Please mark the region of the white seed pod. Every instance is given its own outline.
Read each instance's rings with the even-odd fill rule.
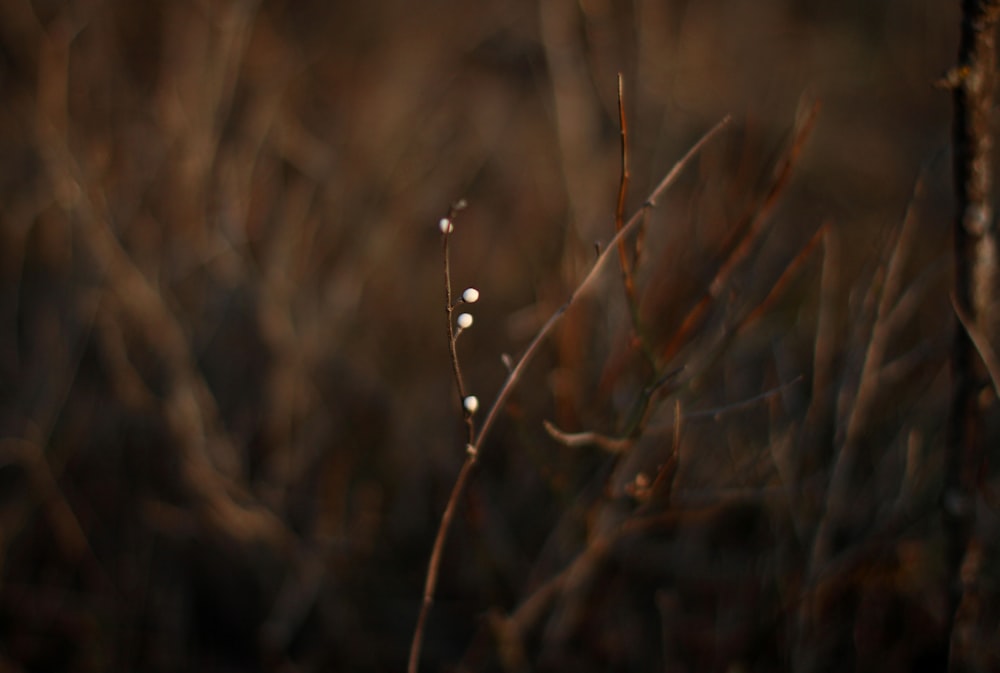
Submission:
[[[466,329],[472,326],[474,320],[472,315],[468,313],[461,313],[457,318],[457,323],[458,327],[462,329]]]
[[[463,401],[463,405],[465,409],[468,413],[473,414],[478,410],[479,402],[477,397],[473,395],[468,395]]]
[[[454,227],[453,222],[448,218],[446,217],[439,220],[439,228],[441,232],[445,234],[449,234],[454,231]]]
[[[465,290],[462,294],[462,300],[467,303],[471,304],[477,302],[479,298],[480,294],[476,288],[470,287]]]

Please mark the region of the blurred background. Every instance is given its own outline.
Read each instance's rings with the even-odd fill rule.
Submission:
[[[500,356],[516,357],[581,278],[612,234],[621,166],[616,75],[623,74],[631,175],[625,213],[632,213],[684,152],[727,114],[733,120],[691,163],[629,242],[637,291],[630,299],[615,265],[566,316],[503,410],[456,516],[425,638],[422,670],[917,670],[940,666],[946,621],[937,499],[948,392],[946,361],[950,332],[950,94],[934,84],[955,61],[959,24],[957,3],[906,0],[824,2],[807,0],[430,2],[3,0],[0,20],[0,669],[14,671],[245,671],[402,670],[413,635],[431,543],[463,456],[464,427],[448,359],[439,219],[458,198],[468,199],[451,240],[453,283],[482,291],[458,350],[467,385],[487,408],[507,374]],[[625,457],[553,437],[544,420],[563,433],[593,432],[630,440]]]

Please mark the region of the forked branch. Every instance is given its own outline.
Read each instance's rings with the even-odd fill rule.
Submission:
[[[524,352],[513,366],[490,408],[482,425],[472,441],[466,447],[466,457],[447,502],[434,542],[426,576],[422,603],[411,645],[407,669],[409,673],[417,673],[427,617],[434,599],[443,551],[458,502],[464,492],[483,445],[507,400],[543,343],[572,304],[592,288],[599,273],[620,243],[639,226],[648,211],[653,208],[666,189],[674,183],[681,172],[706,143],[721,131],[731,119],[727,116],[706,133],[673,167],[654,189],[641,207],[617,232],[610,242],[606,245],[591,268],[565,302],[557,309],[536,334]]]

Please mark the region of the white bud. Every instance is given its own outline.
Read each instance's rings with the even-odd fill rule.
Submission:
[[[463,401],[463,405],[465,409],[468,413],[473,414],[477,411],[479,404],[478,398],[474,395],[466,396]]]
[[[474,320],[472,315],[468,313],[461,313],[457,318],[457,326],[463,329],[466,329],[472,326]]]
[[[470,304],[478,301],[480,295],[479,291],[475,288],[470,287],[465,290],[462,295],[463,301]]]
[[[442,233],[449,234],[453,232],[454,228],[453,222],[448,218],[440,218],[439,224],[439,228]]]

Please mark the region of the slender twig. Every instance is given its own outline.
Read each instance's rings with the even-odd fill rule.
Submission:
[[[683,416],[683,423],[706,421],[719,421],[729,414],[746,410],[785,392],[791,387],[799,384],[803,379],[802,375],[798,375],[793,378],[776,386],[748,398],[720,406],[692,411],[684,411]],[[675,419],[661,424],[653,425],[648,428],[648,434],[662,434],[669,430],[677,432],[675,425],[680,417],[680,408],[675,408]],[[679,441],[679,437],[674,438]]]
[[[645,334],[640,315],[640,305],[635,282],[635,270],[639,263],[644,237],[645,229],[641,222],[637,229],[630,256],[627,242],[624,237],[619,240],[618,250],[627,306],[631,320],[634,339],[647,363],[655,372],[657,368],[656,355]],[[621,173],[615,215],[615,229],[618,233],[623,228],[626,204],[631,175],[627,117],[625,112],[624,83],[623,75],[618,73],[618,108],[620,128],[620,153]]]
[[[684,421],[681,400],[677,397],[674,401],[673,432],[671,450],[667,459],[660,467],[650,488],[651,500],[653,496],[661,498],[665,501],[669,501],[673,490],[674,481],[680,466],[680,445]]]
[[[621,149],[621,173],[615,217],[615,226],[616,232],[620,232],[624,226],[624,217],[628,187],[630,179],[628,137],[628,130],[624,104],[624,90],[623,75],[618,73],[618,107],[620,127]],[[636,314],[637,304],[634,276],[627,249],[626,239],[621,238],[618,243],[619,258],[628,302],[633,314]]]
[[[750,325],[769,311],[774,304],[782,295],[796,273],[810,256],[815,248],[823,238],[829,226],[829,221],[820,226],[812,236],[788,264],[763,300],[741,320],[733,331],[740,334]]]
[[[624,438],[608,436],[592,431],[587,431],[571,433],[561,430],[552,422],[545,420],[543,424],[546,431],[553,439],[567,447],[573,448],[593,446],[612,454],[621,454],[630,449],[634,443],[634,439],[628,437]]]
[[[448,224],[442,228],[442,248],[444,269],[445,303],[447,322],[447,336],[452,370],[460,403],[464,403],[468,396],[463,377],[457,351],[457,339],[461,331],[456,332],[454,312],[458,305],[454,300],[451,277],[450,262],[450,248],[449,244],[453,227],[453,222],[458,212],[466,208],[466,203],[463,199],[450,206],[446,220]],[[467,431],[467,443],[471,444],[475,435],[474,414],[463,405],[463,413]]]
[[[408,673],[417,673],[426,621],[435,594],[443,551],[457,504],[465,488],[483,445],[507,400],[542,344],[574,301],[591,289],[600,271],[620,241],[636,229],[648,211],[653,208],[664,191],[675,182],[680,173],[703,146],[729,123],[730,117],[726,116],[695,143],[653,190],[645,202],[603,249],[592,267],[566,301],[558,308],[541,328],[509,372],[474,440],[467,445],[466,457],[451,492],[439,525],[428,566],[421,607],[411,645],[408,666]]]

